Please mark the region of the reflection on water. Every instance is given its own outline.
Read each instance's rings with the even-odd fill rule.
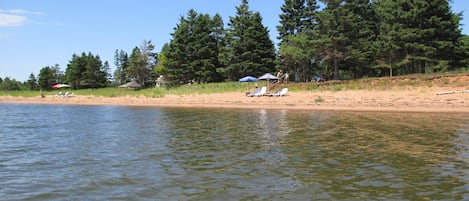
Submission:
[[[8,200],[154,200],[311,200],[458,200],[469,199],[469,115],[459,114],[332,112],[278,110],[180,109],[173,108],[57,106],[0,104],[0,164],[0,198]]]

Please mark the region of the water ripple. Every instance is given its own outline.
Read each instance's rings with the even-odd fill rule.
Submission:
[[[0,123],[0,198],[7,200],[234,200],[404,200],[439,199],[462,200],[469,198],[469,117],[462,115],[405,114],[393,113],[361,113],[273,110],[165,109],[159,108],[96,106],[57,106],[0,104],[0,115],[4,121]]]

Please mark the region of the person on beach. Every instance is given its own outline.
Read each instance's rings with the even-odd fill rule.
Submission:
[[[283,71],[282,70],[279,70],[278,74],[277,72],[277,76],[279,84],[283,83],[282,82]]]
[[[287,84],[289,80],[289,76],[288,72],[285,72],[284,79],[283,80],[285,84]]]
[[[249,91],[246,92],[246,96],[248,96],[252,94],[255,94],[259,92],[258,84],[259,83],[255,82],[255,87],[253,92],[252,93]]]

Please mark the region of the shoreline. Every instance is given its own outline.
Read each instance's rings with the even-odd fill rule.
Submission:
[[[274,109],[332,111],[389,112],[417,112],[440,113],[469,113],[469,93],[453,93],[438,95],[439,92],[446,91],[466,91],[468,90],[436,88],[419,88],[416,89],[376,91],[358,90],[306,92],[288,92],[287,96],[277,97],[247,97],[244,93],[238,92],[231,92],[215,94],[167,95],[159,98],[137,97],[126,96],[124,97],[106,97],[75,95],[72,97],[58,97],[49,95],[43,98],[40,96],[32,97],[0,96],[0,103],[35,104],[64,105],[85,105],[132,106],[157,107],[196,108],[215,108],[238,109]]]

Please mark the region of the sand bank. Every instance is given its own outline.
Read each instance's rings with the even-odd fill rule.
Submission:
[[[24,97],[0,96],[0,103],[54,104],[95,105],[145,106],[166,107],[188,107],[211,108],[235,108],[258,109],[286,109],[309,110],[330,110],[353,111],[378,111],[401,112],[434,112],[469,113],[469,93],[463,93],[467,89],[423,88],[418,89],[380,91],[354,90],[337,91],[311,92],[288,92],[287,96],[279,97],[246,97],[244,93],[238,92],[223,93],[219,94],[181,95],[169,95],[159,98],[135,97],[106,97],[75,95],[67,98],[53,96],[39,97]],[[439,95],[440,92],[456,92]]]

